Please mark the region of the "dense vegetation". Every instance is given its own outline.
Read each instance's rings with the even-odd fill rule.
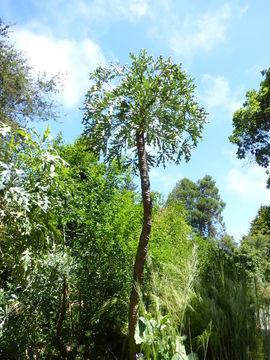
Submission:
[[[138,281],[135,258],[147,207],[142,186],[142,195],[133,182],[133,171],[138,165],[137,157],[130,160],[129,154],[122,154],[124,147],[131,150],[137,147],[140,137],[157,150],[152,158],[146,156],[146,168],[173,159],[178,163],[182,156],[189,158],[191,148],[197,145],[205,118],[204,110],[199,108],[192,96],[193,84],[177,65],[159,58],[156,62],[144,52],[137,58],[132,55],[132,71],[116,66],[108,72],[99,68],[93,76],[97,79],[97,85],[110,79],[114,81],[113,91],[105,91],[92,87],[86,97],[85,134],[71,144],[65,144],[60,135],[52,141],[48,130],[41,135],[32,130],[29,121],[36,119],[44,120],[55,113],[49,95],[55,91],[55,80],[34,77],[23,56],[9,43],[8,29],[1,23],[0,40],[1,73],[0,80],[0,305],[0,357],[4,359],[124,359],[129,358],[130,334],[128,319],[132,289],[137,293],[138,301],[134,338],[137,359],[171,359],[247,360],[268,359],[270,351],[269,319],[270,293],[270,206],[261,207],[248,232],[238,247],[226,232],[222,214],[225,205],[211,176],[206,175],[195,183],[188,179],[180,179],[166,201],[160,194],[150,193],[152,229],[143,267],[144,280]],[[116,86],[115,78],[122,73],[125,79]],[[172,82],[161,86],[169,74]],[[105,152],[103,158],[97,159],[101,149]],[[148,65],[151,61],[154,69],[152,73]],[[138,80],[135,75],[148,74]],[[269,90],[269,86],[266,81],[262,85]],[[111,130],[115,137],[109,141]],[[179,130],[183,130],[183,137],[179,137]]]
[[[134,264],[133,284],[130,296],[128,318],[130,360],[136,360],[136,350],[135,333],[139,317],[139,305],[140,301],[139,290],[143,283],[144,272],[152,226],[152,205],[149,169],[162,163],[164,167],[168,161],[173,161],[178,165],[183,158],[189,160],[192,147],[196,147],[202,131],[206,116],[204,109],[199,107],[194,97],[194,86],[193,82],[182,69],[181,65],[173,64],[170,58],[165,60],[161,55],[156,60],[143,49],[137,57],[133,54],[129,54],[132,61],[131,66],[113,66],[109,68],[98,67],[90,77],[94,83],[86,95],[84,123],[85,127],[85,138],[93,153],[104,155],[104,162],[110,164],[115,160],[119,162],[128,151],[127,161],[133,171],[139,171],[143,206],[143,222]]]

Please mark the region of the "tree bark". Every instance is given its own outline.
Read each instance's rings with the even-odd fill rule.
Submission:
[[[3,256],[2,248],[1,250],[2,242],[2,223],[0,219],[0,252]]]
[[[67,285],[66,278],[64,278],[63,286],[60,301],[60,305],[56,316],[55,323],[55,331],[54,329],[55,337],[55,342],[59,349],[63,354],[64,351],[64,347],[61,340],[61,333],[62,327],[66,314],[66,301],[67,289]]]
[[[132,289],[130,297],[128,320],[129,320],[129,356],[130,360],[136,360],[136,345],[134,337],[136,326],[138,321],[139,299],[138,287],[142,284],[143,280],[145,263],[146,259],[152,224],[152,205],[150,189],[150,183],[148,170],[147,157],[145,145],[144,132],[142,131],[136,131],[136,138],[139,166],[143,204],[144,211],[143,218],[143,223],[134,266],[133,283]]]

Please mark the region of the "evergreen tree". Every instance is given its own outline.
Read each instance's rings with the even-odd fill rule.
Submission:
[[[186,210],[188,223],[196,230],[205,237],[214,237],[223,233],[225,228],[222,215],[225,204],[220,197],[218,188],[216,186],[214,181],[211,176],[207,175],[195,183],[186,178],[180,180],[172,191],[169,196],[168,201],[174,201],[181,202],[184,206]]]

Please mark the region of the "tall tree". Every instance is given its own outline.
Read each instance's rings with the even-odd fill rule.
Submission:
[[[134,279],[130,297],[129,314],[129,339],[130,359],[134,360],[136,355],[135,330],[138,319],[139,297],[137,286],[142,284],[145,264],[152,223],[152,204],[150,192],[149,168],[161,164],[165,165],[167,161],[172,161],[178,164],[182,158],[189,160],[192,148],[196,146],[200,138],[206,116],[204,109],[200,108],[194,98],[194,86],[193,82],[182,69],[181,65],[173,64],[170,58],[166,60],[161,56],[155,59],[142,50],[137,58],[134,54],[129,54],[132,61],[130,66],[113,65],[108,68],[98,67],[95,72],[91,74],[90,78],[94,83],[86,95],[85,106],[85,113],[83,121],[85,128],[84,134],[92,151],[98,154],[102,153],[106,162],[119,161],[123,154],[128,154],[126,165],[131,164],[135,170],[139,169],[144,212],[142,229],[138,246],[134,267]]]
[[[266,235],[270,235],[270,206],[261,206],[258,211],[257,215],[251,223],[250,234],[253,235],[261,234]]]
[[[45,74],[41,75],[35,74],[22,53],[15,49],[15,46],[10,42],[9,35],[10,27],[2,23],[0,18],[0,121],[4,124],[25,126],[29,121],[38,120],[48,120],[56,117],[55,107],[53,101],[53,96],[57,89],[58,77],[56,76],[50,79],[47,78]]]
[[[257,256],[259,263],[262,267],[264,279],[268,284],[270,280],[270,264],[269,260],[270,250],[270,206],[261,206],[258,211],[257,214],[251,223],[250,229],[247,235],[243,237],[241,242],[240,251],[245,251],[249,253],[253,253]]]
[[[251,156],[260,166],[267,167],[270,162],[270,146],[269,142],[270,138],[270,68],[261,72],[265,79],[260,84],[260,88],[257,92],[256,90],[247,91],[246,96],[246,100],[242,107],[233,114],[233,133],[229,138],[232,143],[237,145],[237,156],[241,159]]]
[[[207,175],[195,183],[186,178],[180,180],[170,194],[168,201],[181,202],[184,206],[186,210],[188,223],[206,237],[214,237],[224,230],[223,218],[221,214],[226,204],[221,200],[218,189],[216,186],[214,181],[211,176]]]

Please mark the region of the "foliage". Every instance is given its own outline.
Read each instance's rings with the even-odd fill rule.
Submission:
[[[135,330],[138,319],[138,311],[139,297],[136,287],[136,283],[142,285],[148,244],[150,238],[152,223],[152,204],[150,192],[150,184],[148,171],[150,166],[158,166],[161,162],[164,167],[167,161],[173,161],[178,164],[183,157],[189,161],[191,149],[196,146],[200,138],[206,115],[204,110],[200,109],[194,98],[194,84],[182,70],[180,65],[172,64],[171,59],[164,60],[161,56],[155,59],[142,50],[137,57],[130,53],[132,63],[130,67],[117,65],[113,65],[109,68],[98,67],[90,77],[94,84],[86,95],[85,106],[85,113],[83,121],[85,128],[84,134],[92,151],[98,155],[103,154],[105,162],[110,163],[115,160],[119,163],[123,153],[129,152],[134,155],[125,165],[132,165],[134,170],[138,169],[140,173],[142,195],[144,211],[142,229],[135,260],[133,284],[131,292],[129,310],[129,339],[130,359],[135,360],[136,346],[134,339]],[[149,151],[150,147],[154,150],[154,155]]]
[[[1,214],[1,243],[0,284],[5,301],[1,303],[3,317],[2,322],[2,331],[0,343],[0,353],[16,359],[18,355],[33,356],[40,352],[48,353],[44,343],[50,339],[54,339],[54,318],[59,306],[58,298],[62,291],[63,282],[66,276],[64,269],[65,258],[58,247],[62,243],[62,233],[58,226],[63,212],[60,195],[63,191],[63,185],[60,180],[59,173],[64,172],[67,165],[60,157],[50,142],[48,129],[41,138],[34,131],[30,133],[21,128],[14,129],[5,125],[1,125],[1,159],[0,168],[1,188],[0,192]],[[50,350],[53,354],[56,349],[51,343]]]
[[[1,273],[0,354],[15,359],[19,356],[46,358],[82,358],[93,355],[107,359],[121,355],[126,336],[126,317],[132,277],[131,263],[135,253],[142,215],[142,204],[137,194],[130,190],[130,175],[121,173],[116,165],[108,168],[102,163],[98,164],[93,154],[85,151],[86,145],[80,139],[73,145],[63,145],[59,139],[51,144],[48,131],[43,138],[18,128],[14,137],[11,128],[1,126],[2,179],[1,208],[3,212],[1,248],[2,252]],[[141,307],[139,325],[147,324],[139,334],[141,341],[141,351],[146,358],[171,358],[179,352],[183,354],[190,352],[195,359],[195,350],[201,358],[212,359],[240,358],[244,359],[263,358],[267,352],[267,335],[261,334],[257,324],[259,315],[261,326],[267,326],[267,287],[263,287],[265,276],[263,257],[267,260],[264,247],[244,241],[239,249],[205,241],[200,237],[192,235],[190,227],[186,224],[184,206],[177,202],[164,203],[155,200],[152,238],[149,249],[149,260],[146,270],[146,281],[142,289],[142,299],[145,307]],[[267,212],[263,207],[253,225],[253,238],[268,235],[258,233],[259,225]],[[18,187],[20,196],[14,196],[13,187]],[[195,241],[196,251],[192,248]]]
[[[70,176],[73,180],[72,196],[67,203],[68,207],[66,214],[66,234],[67,244],[73,248],[74,261],[79,265],[76,271],[77,283],[77,294],[76,301],[84,305],[79,307],[79,321],[76,332],[80,341],[85,342],[85,333],[89,334],[88,339],[92,343],[95,353],[103,355],[108,349],[104,344],[104,338],[108,339],[108,346],[111,350],[118,351],[117,347],[126,332],[126,320],[128,300],[132,277],[132,269],[130,265],[133,260],[140,227],[142,212],[141,204],[134,193],[125,187],[130,174],[121,174],[117,168],[112,166],[108,169],[104,164],[97,164],[94,155],[86,151],[86,145],[80,139],[75,146],[63,146],[61,154],[70,164]]]
[[[74,144],[65,145],[60,136],[52,142],[48,128],[43,136],[19,126],[38,118],[45,120],[54,113],[50,97],[55,88],[55,80],[35,77],[23,56],[10,43],[8,35],[9,27],[0,23],[0,30],[0,256],[0,357],[4,359],[127,359],[127,317],[133,277],[132,268],[145,210],[145,198],[136,193],[128,165],[138,168],[138,139],[142,141],[146,172],[139,171],[147,178],[148,167],[189,158],[192,147],[196,146],[205,120],[205,111],[199,108],[193,96],[194,84],[180,66],[160,57],[155,60],[143,50],[138,57],[131,55],[132,64],[128,66],[113,65],[106,69],[99,67],[92,76],[94,83],[86,97],[84,122],[87,141],[79,138]],[[146,186],[149,203],[153,209],[153,225],[145,270],[145,280],[139,287],[139,320],[135,332],[138,359],[193,359],[226,360],[230,359],[257,360],[269,358],[269,323],[270,288],[269,245],[269,206],[261,206],[239,248],[224,231],[221,213],[224,206],[214,182],[209,175],[195,183],[185,178],[179,182],[165,204],[158,193],[150,193],[150,184]],[[247,93],[248,102],[234,115],[235,123],[244,127],[235,129],[233,141],[239,145],[239,157],[245,157],[250,150],[260,165],[268,164],[269,69],[258,92]],[[103,151],[103,162],[96,160]],[[243,139],[240,131],[247,130]]]
[[[260,273],[256,263],[257,259],[248,254],[240,253],[237,251],[231,256],[223,250],[219,250],[213,245],[212,253],[209,259],[209,264],[201,274],[200,282],[195,287],[197,296],[194,300],[187,316],[190,318],[191,329],[193,337],[193,348],[196,349],[200,356],[205,358],[205,353],[202,342],[206,329],[209,329],[209,335],[207,338],[207,358],[212,359],[258,359],[263,358],[261,346],[263,342],[263,338],[257,325],[258,317],[258,306],[259,294],[256,289],[256,285],[260,280]],[[248,266],[252,267],[248,271]]]
[[[99,67],[91,74],[90,78],[94,83],[86,95],[85,104],[85,114],[83,120],[85,128],[84,134],[87,138],[90,149],[97,154],[103,153],[105,161],[110,162],[115,159],[120,160],[126,151],[133,157],[126,162],[138,167],[138,154],[136,148],[136,131],[142,130],[144,134],[145,145],[147,146],[147,156],[148,166],[157,166],[161,163],[165,166],[166,161],[174,161],[178,164],[183,156],[189,161],[191,149],[198,143],[205,120],[205,111],[199,108],[193,94],[195,86],[192,81],[182,69],[181,65],[173,64],[170,58],[166,60],[160,55],[156,60],[143,49],[137,58],[134,54],[129,54],[132,61],[130,66],[113,65],[107,68]]]
[[[6,307],[2,319],[2,333],[0,339],[0,353],[2,356],[7,355],[12,359],[18,358],[18,355],[33,358],[36,356],[45,359],[54,355],[61,358],[62,350],[59,346],[57,335],[57,323],[62,301],[61,297],[66,278],[72,273],[73,265],[69,256],[61,247],[57,247],[54,251],[46,254],[37,255],[27,250],[21,255],[20,264],[23,268],[20,281],[13,280],[12,284],[4,293],[6,298],[1,305]]]
[[[249,253],[252,253],[257,256],[261,265],[265,283],[268,284],[270,280],[270,265],[269,261],[270,243],[270,229],[269,206],[261,206],[258,211],[257,215],[251,223],[250,231],[247,235],[243,237],[240,249]]]
[[[169,314],[161,317],[157,310],[158,319],[152,318],[152,314],[145,313],[144,316],[140,316],[136,330],[135,337],[136,343],[141,345],[141,350],[146,357],[146,359],[159,359],[188,360],[182,338],[178,335],[173,336],[167,333],[167,328],[169,320]],[[174,350],[171,352],[171,348]]]
[[[250,234],[253,235],[259,234],[266,235],[270,235],[270,207],[268,206],[261,206],[258,211],[258,213],[255,218],[252,222],[251,225]]]
[[[187,220],[190,225],[205,237],[214,237],[224,231],[224,226],[223,219],[221,214],[226,204],[221,200],[218,189],[215,185],[215,183],[211,176],[207,175],[195,183],[186,178],[179,181],[169,195],[168,202],[178,202],[184,205],[187,215]]]
[[[23,54],[16,50],[14,45],[10,41],[9,36],[10,26],[4,25],[0,18],[0,116],[1,122],[10,125],[20,125],[25,126],[29,121],[38,120],[49,120],[56,117],[54,105],[52,97],[57,91],[58,77],[56,76],[50,79],[43,75],[34,74],[33,70],[29,65]]]
[[[266,167],[269,165],[270,153],[269,139],[270,123],[270,69],[262,71],[264,79],[260,84],[260,88],[258,91],[254,90],[247,91],[246,96],[246,101],[243,105],[243,107],[235,112],[233,118],[233,132],[229,139],[232,143],[237,145],[237,154],[238,158],[243,159],[250,155],[251,155],[260,166]]]
[[[34,132],[30,133],[21,128],[17,128],[14,132],[9,126],[1,125],[0,129],[1,145],[0,151],[2,160],[0,163],[0,195],[2,231],[3,238],[1,242],[2,249],[8,257],[2,260],[9,263],[9,259],[16,264],[16,257],[11,250],[13,247],[15,252],[22,252],[26,250],[29,244],[29,239],[31,239],[31,247],[36,248],[47,247],[49,239],[46,235],[58,232],[56,220],[46,214],[50,208],[50,214],[58,213],[61,217],[61,208],[60,199],[54,195],[62,192],[61,183],[57,174],[58,171],[65,168],[66,164],[53,148],[49,141],[49,131],[47,130],[42,137]],[[9,241],[9,236],[14,237],[12,242]],[[23,235],[23,238],[19,238],[16,233]]]
[[[194,295],[194,286],[197,273],[197,263],[196,248],[189,247],[187,243],[180,243],[185,249],[184,252],[182,248],[182,255],[177,257],[175,252],[159,270],[152,270],[151,275],[151,283],[149,291],[141,294],[140,315],[135,335],[136,342],[140,345],[140,350],[144,355],[146,359],[171,359],[180,360],[197,359],[196,353],[192,353],[187,356],[184,344],[186,337],[180,334],[184,328],[186,311]],[[173,257],[175,264],[171,265]]]
[[[86,152],[83,143],[79,141],[73,146],[65,146],[57,141],[54,145],[48,141],[48,132],[42,138],[18,128],[14,137],[11,128],[3,126],[1,131],[2,137],[2,154],[7,163],[1,162],[2,190],[1,194],[2,224],[0,285],[3,296],[1,306],[3,316],[0,349],[3,353],[15,358],[19,354],[37,355],[41,358],[70,356],[80,350],[85,355],[94,348],[97,355],[100,351],[104,355],[109,348],[101,344],[100,336],[111,338],[111,347],[116,349],[121,338],[116,331],[125,330],[127,303],[132,276],[130,265],[134,254],[141,216],[141,205],[137,200],[135,194],[126,188],[128,176],[122,175],[113,167],[109,170],[102,164],[97,164],[94,156]],[[115,342],[111,330],[116,329],[115,336],[119,339]],[[13,340],[17,338],[17,347],[12,346]],[[18,189],[14,197],[14,186]],[[26,336],[30,331],[34,336]]]
[[[183,205],[179,203],[171,203],[167,206],[163,205],[155,207],[153,219],[153,225],[151,237],[151,241],[149,245],[149,256],[151,259],[151,265],[156,269],[160,269],[163,264],[173,263],[175,258],[186,257],[186,253],[190,251],[192,247],[192,243],[190,238],[192,231],[191,227],[185,222],[186,214]]]

